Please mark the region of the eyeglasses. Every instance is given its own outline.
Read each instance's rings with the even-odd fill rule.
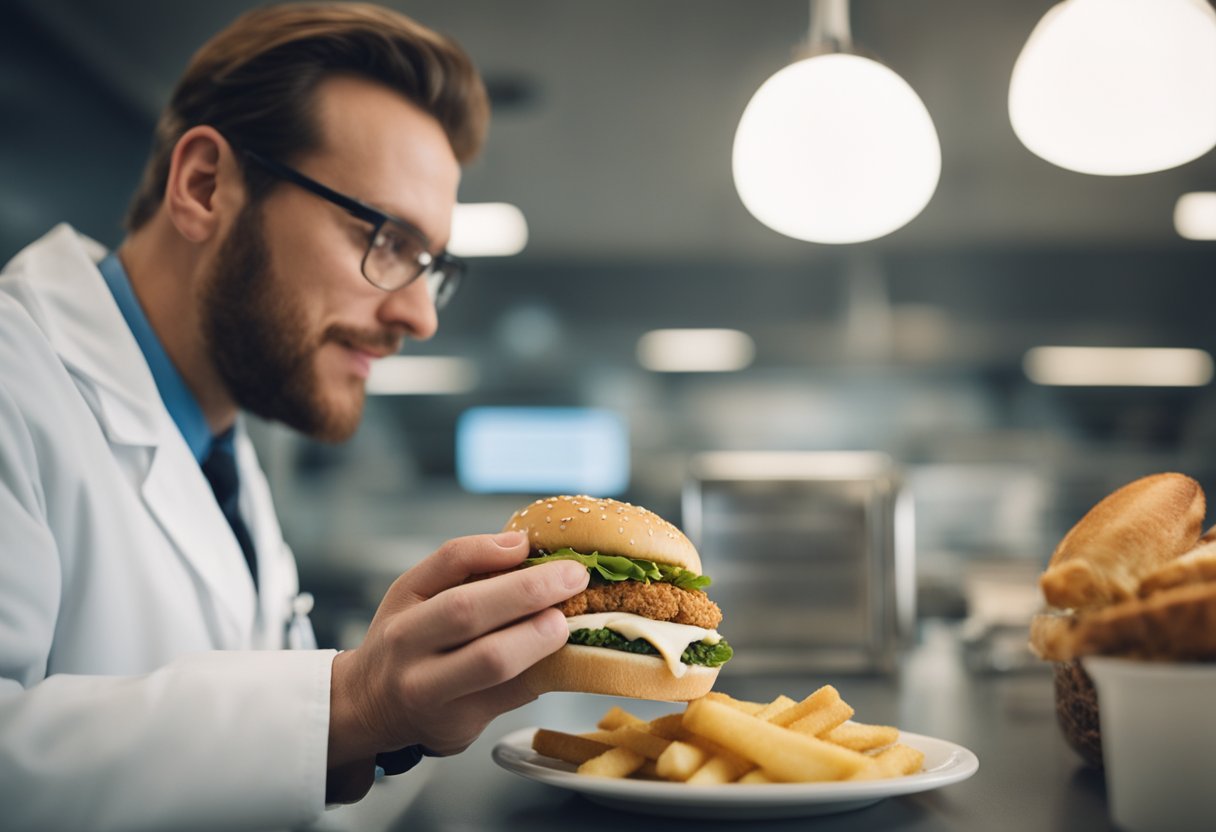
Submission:
[[[425,277],[428,290],[436,309],[442,309],[456,292],[466,268],[465,261],[446,252],[431,255],[427,237],[412,224],[374,208],[358,200],[335,191],[289,166],[264,157],[252,151],[243,150],[244,156],[275,177],[288,181],[336,205],[355,217],[370,224],[373,228],[361,264],[361,272],[371,284],[390,293],[409,285],[420,277]]]

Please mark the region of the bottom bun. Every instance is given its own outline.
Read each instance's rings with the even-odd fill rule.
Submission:
[[[676,678],[661,658],[606,648],[580,645],[567,645],[526,670],[521,677],[530,691],[535,694],[558,691],[595,693],[650,700],[687,701],[701,697],[710,691],[720,669],[689,665],[683,677]]]

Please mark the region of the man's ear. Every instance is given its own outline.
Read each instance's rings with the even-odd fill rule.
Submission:
[[[181,235],[192,242],[201,243],[209,239],[223,227],[224,214],[234,209],[234,200],[244,200],[244,185],[231,147],[219,132],[211,127],[203,125],[194,127],[185,132],[174,147],[167,179],[164,204],[169,218]]]

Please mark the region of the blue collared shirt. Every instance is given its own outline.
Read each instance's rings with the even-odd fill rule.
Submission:
[[[216,444],[231,453],[234,433],[231,428],[218,436],[213,436],[202,410],[180,373],[172,362],[148,320],[134,292],[125,270],[116,253],[112,252],[101,261],[98,266],[127,324],[135,338],[148,364],[163,402],[196,459],[201,465]]]

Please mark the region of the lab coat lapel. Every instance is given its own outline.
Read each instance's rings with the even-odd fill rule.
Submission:
[[[96,267],[105,250],[62,224],[21,255],[35,275],[41,324],[93,410],[119,462],[138,487],[148,509],[216,601],[217,639],[228,648],[248,645],[257,608],[252,581],[239,546],[219,508],[197,462],[165,408],[144,357]]]
[[[161,443],[155,454],[141,492],[146,504],[168,536],[209,588],[225,615],[221,618],[223,646],[233,648],[245,648],[250,646],[256,612],[256,601],[252,579],[237,541],[215,500],[209,485],[185,442],[181,441]]]

